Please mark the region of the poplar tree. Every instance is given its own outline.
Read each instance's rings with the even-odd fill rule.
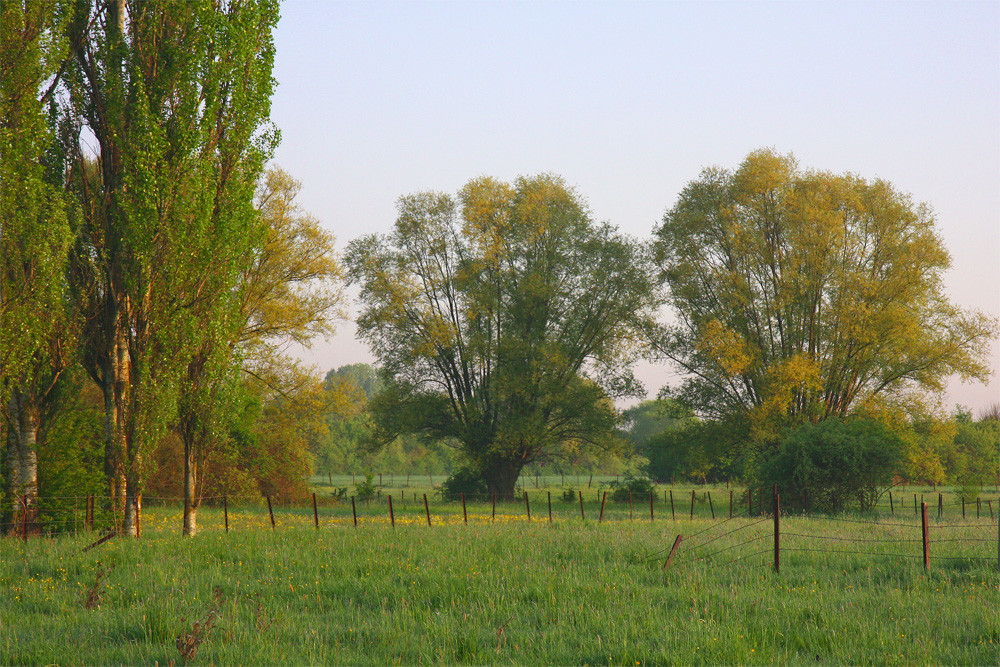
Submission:
[[[47,100],[47,86],[57,73],[66,53],[63,27],[66,3],[46,2],[3,2],[0,6],[0,210],[0,391],[6,423],[6,442],[2,468],[5,489],[4,522],[8,522],[19,506],[27,514],[21,518],[32,530],[38,513],[37,447],[43,406],[65,365],[67,351],[64,276],[71,235],[65,198],[61,186],[62,175]]]
[[[83,209],[83,218],[72,262],[73,293],[83,319],[83,365],[103,392],[105,408],[105,466],[111,494],[123,509],[124,533],[135,534],[135,510],[145,474],[146,458],[176,410],[179,379],[200,338],[196,332],[217,327],[213,299],[235,281],[239,268],[233,258],[243,257],[260,233],[252,207],[254,185],[278,138],[269,121],[277,3],[269,0],[185,0],[150,2],[77,1],[68,34],[73,56],[65,75],[71,118],[81,129],[71,147],[76,169],[72,180]]]

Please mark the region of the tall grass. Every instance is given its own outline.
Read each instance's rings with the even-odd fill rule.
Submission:
[[[147,509],[140,540],[116,539],[82,554],[93,534],[0,543],[0,664],[180,662],[175,640],[217,604],[215,627],[202,639],[193,663],[255,663],[414,664],[437,663],[594,664],[770,664],[779,663],[996,664],[1000,650],[997,567],[995,557],[996,523],[955,519],[933,533],[932,539],[963,537],[963,541],[932,544],[932,569],[923,572],[919,542],[850,542],[846,539],[920,539],[919,529],[796,517],[783,519],[784,545],[781,574],[772,572],[769,553],[732,560],[770,547],[768,523],[745,518],[713,523],[704,518],[668,520],[657,505],[658,521],[630,520],[620,504],[606,522],[597,524],[595,500],[589,500],[587,522],[563,504],[554,524],[547,523],[544,503],[532,507],[533,522],[524,521],[522,505],[502,505],[501,520],[492,523],[490,504],[470,504],[470,526],[462,525],[460,505],[438,506],[429,529],[411,495],[394,530],[378,506],[370,507],[356,530],[341,507],[327,507],[321,531],[313,529],[311,511],[278,511],[278,530],[271,531],[265,511],[231,513],[232,533],[224,534],[218,509],[204,508],[199,518],[205,530],[193,539],[181,539],[175,509]],[[661,571],[663,559],[677,532],[694,537],[683,543],[670,571]],[[100,606],[87,610],[83,606],[101,571]],[[760,533],[760,541],[720,552]]]

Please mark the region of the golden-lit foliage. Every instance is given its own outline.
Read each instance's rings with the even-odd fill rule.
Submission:
[[[679,393],[703,414],[721,416],[738,412],[750,416],[757,439],[772,440],[782,427],[803,420],[847,415],[874,396],[941,390],[949,374],[978,379],[987,377],[986,343],[997,331],[996,322],[980,313],[963,310],[948,301],[941,279],[950,262],[928,207],[916,204],[883,180],[867,181],[855,175],[800,170],[793,158],[762,150],[750,154],[735,172],[710,168],[687,186],[655,232],[658,260],[678,319],[664,330],[657,343],[661,353],[690,375]]]

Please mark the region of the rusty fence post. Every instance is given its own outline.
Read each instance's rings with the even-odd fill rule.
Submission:
[[[463,512],[463,516],[464,524],[468,525],[468,519],[466,505],[466,500],[464,492],[462,492],[461,495],[462,506]]]
[[[678,534],[666,560],[665,561],[662,570],[665,571],[668,569],[675,555],[682,540],[682,534]]]
[[[890,507],[890,512],[891,516],[894,516],[894,505],[893,496],[891,490],[887,493],[889,493]]]
[[[676,520],[675,508],[674,503],[674,499],[672,489],[669,492],[669,497],[671,510],[672,520]]]
[[[526,490],[524,493],[524,498],[526,510],[527,521],[531,521],[530,505],[529,500],[528,492]]]
[[[275,528],[275,521],[273,513],[272,504],[269,495],[266,495],[266,497],[271,525],[273,530]]]
[[[224,494],[223,498],[224,512],[224,519],[225,531],[228,535],[229,531],[229,524],[228,509],[227,494]]]
[[[938,493],[938,519],[943,519],[943,497],[942,493]]]
[[[431,526],[431,519],[429,511],[429,505],[427,495],[423,493],[423,497],[425,508],[426,520],[429,527]]]
[[[599,523],[603,522],[603,518],[606,500],[607,493],[608,492],[604,491],[603,496],[601,503],[599,518]]]
[[[708,491],[707,494],[708,499],[710,507],[712,519],[714,520],[716,518],[714,510],[714,507],[710,491]]]
[[[579,496],[579,503],[580,509],[581,519],[585,521],[586,517],[585,518],[582,490],[578,492]]]
[[[654,521],[654,492],[651,490],[649,494],[650,519],[652,521]]]
[[[551,491],[547,492],[548,512],[548,519],[550,524],[553,522],[551,496]]]
[[[358,521],[357,517],[355,500],[355,496],[351,496],[352,515],[353,519],[353,523],[354,527],[358,527]]]
[[[693,519],[693,515],[696,496],[696,492],[693,488],[691,494],[690,515],[689,519]]]
[[[388,505],[390,517],[391,527],[393,528],[395,527],[394,514],[392,499],[391,493],[387,497],[388,501]]]

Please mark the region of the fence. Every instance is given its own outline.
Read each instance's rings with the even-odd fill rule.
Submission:
[[[360,527],[381,524],[392,526],[511,522],[595,521],[599,522],[650,521],[707,520],[709,525],[688,537],[676,536],[662,567],[666,569],[704,561],[720,567],[770,554],[765,564],[780,572],[782,553],[850,554],[905,559],[922,559],[926,570],[936,560],[996,561],[1000,570],[1000,522],[994,522],[993,498],[968,503],[960,500],[945,503],[940,493],[930,507],[924,499],[917,507],[918,522],[905,522],[911,509],[889,494],[884,512],[863,517],[810,514],[801,506],[797,512],[782,510],[779,495],[731,489],[716,502],[709,491],[676,493],[671,489],[610,503],[608,490],[576,491],[572,499],[562,495],[554,500],[551,492],[522,492],[521,497],[504,501],[496,496],[463,494],[451,500],[421,493],[383,489],[365,503],[352,496],[342,499],[312,495],[310,504],[280,505],[267,496],[218,496],[202,498],[198,512],[200,532],[264,529],[277,530],[290,526],[311,526],[317,530],[339,526]],[[122,512],[108,497],[90,496],[39,497],[30,512],[23,500],[2,527],[4,533],[25,539],[42,533],[43,526],[56,526],[56,532],[99,532],[107,539],[121,531]],[[148,496],[137,505],[137,528],[142,532],[142,505],[157,507],[155,530],[181,531],[183,498]],[[837,534],[798,529],[799,517],[828,524]],[[996,556],[988,556],[979,547],[987,542],[997,544]],[[975,550],[975,554],[949,552],[946,546]],[[667,547],[648,556],[652,561],[667,552]],[[855,532],[845,535],[845,525]],[[769,546],[754,549],[763,541]]]

